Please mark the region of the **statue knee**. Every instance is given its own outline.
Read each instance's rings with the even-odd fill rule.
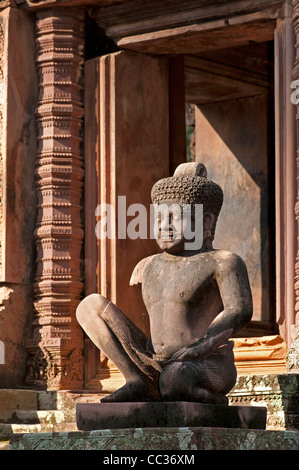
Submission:
[[[90,322],[91,318],[100,314],[108,304],[109,302],[105,297],[100,294],[90,294],[81,301],[76,310],[76,317],[79,324],[84,328],[84,324],[87,322]]]

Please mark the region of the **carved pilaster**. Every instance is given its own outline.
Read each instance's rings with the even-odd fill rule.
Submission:
[[[3,62],[4,50],[4,31],[3,26],[2,19],[1,17],[0,26],[0,180],[1,184],[0,189],[0,278],[2,278],[3,262],[2,258],[3,248],[3,185],[3,181],[4,177],[3,172],[3,142],[4,136],[3,121],[5,101],[6,97],[4,91],[5,87],[4,72],[3,68],[4,66]]]
[[[38,214],[35,234],[37,257],[37,267],[35,283],[35,306],[36,314],[33,324],[34,329],[33,338],[28,345],[30,354],[27,383],[40,384],[52,389],[74,389],[82,386],[83,360],[82,354],[83,342],[81,330],[75,319],[75,313],[82,291],[81,257],[83,233],[81,222],[81,205],[83,182],[83,166],[81,146],[83,113],[82,90],[84,10],[72,8],[53,8],[37,13],[37,63],[39,78],[39,100],[36,112],[38,126],[39,144],[36,171],[36,188],[38,196]]]
[[[287,358],[288,371],[298,373],[299,369],[299,238],[297,238],[298,242],[298,246],[295,267],[295,294],[296,298],[295,309],[295,324],[293,325],[292,332],[293,342]],[[293,80],[299,80],[299,0],[292,0],[293,8],[293,23],[295,34],[295,52],[296,50],[295,61],[293,71]],[[299,104],[296,104],[296,123],[297,145],[297,175],[299,170]],[[295,206],[295,213],[298,226],[297,235],[299,232],[299,180],[297,176],[297,202]]]

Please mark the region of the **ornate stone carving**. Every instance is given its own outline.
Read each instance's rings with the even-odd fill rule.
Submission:
[[[37,64],[39,76],[39,100],[36,112],[39,133],[38,142],[38,154],[36,168],[36,188],[38,196],[38,211],[35,235],[37,256],[37,267],[35,283],[35,315],[33,338],[27,345],[32,356],[29,360],[30,370],[27,383],[37,382],[54,389],[82,387],[83,374],[82,359],[83,340],[81,330],[75,319],[75,311],[80,299],[82,289],[81,256],[83,233],[81,222],[81,204],[83,180],[83,166],[81,149],[83,108],[82,103],[82,81],[84,10],[67,8],[45,10],[37,13]]]
[[[299,374],[264,374],[260,373],[257,375],[239,375],[235,386],[228,394],[230,405],[249,406],[266,406],[268,411],[267,416],[267,429],[279,430],[280,429],[299,429],[299,421],[298,408],[299,396],[298,392],[299,378]]]

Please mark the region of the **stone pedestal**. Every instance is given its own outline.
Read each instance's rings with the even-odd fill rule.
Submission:
[[[156,427],[160,428],[167,427],[184,427],[188,426],[197,427],[214,427],[235,428],[258,429],[265,429],[266,425],[267,407],[225,406],[186,402],[127,402],[125,403],[83,403],[77,404],[76,411],[77,426],[79,430],[86,431],[106,429],[145,428]]]
[[[174,450],[187,451],[210,450],[299,450],[299,432],[293,431],[274,431],[239,429],[191,427],[182,428],[141,428],[91,431],[92,432],[73,432],[26,434],[16,434],[11,437],[10,444],[10,450],[99,450],[103,451],[112,450],[127,450],[131,451],[140,450],[146,451],[161,450],[170,451]],[[195,452],[195,456],[200,455]]]

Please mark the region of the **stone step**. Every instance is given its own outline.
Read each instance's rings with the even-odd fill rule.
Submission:
[[[17,433],[38,433],[42,432],[42,425],[40,424],[32,424],[28,425],[20,424],[0,423],[0,441],[4,441],[9,440],[12,434]]]
[[[0,422],[8,422],[11,418],[16,409],[28,410],[32,410],[37,409],[37,392],[32,390],[0,389]]]
[[[0,442],[0,451],[3,450],[9,450],[9,441],[2,441],[4,442]]]
[[[11,435],[15,433],[65,432],[77,431],[76,418],[76,404],[81,402],[88,403],[100,402],[100,399],[107,394],[102,392],[82,390],[84,391],[42,391],[22,389],[0,389],[0,450],[8,449],[8,443],[3,441],[8,441]]]
[[[107,395],[109,392],[90,391],[86,390],[80,391],[44,391],[21,389],[0,389],[0,420],[1,418],[1,413],[5,410],[58,410],[75,409],[76,403],[81,401],[88,402],[99,402],[102,397]]]
[[[12,434],[21,433],[33,433],[56,432],[66,432],[77,431],[77,427],[75,422],[66,423],[65,421],[61,423],[45,423],[25,424],[21,423],[17,424],[4,423],[0,423],[0,441],[5,441],[9,440]]]
[[[51,424],[55,425],[68,422],[76,422],[76,414],[75,409],[72,410],[29,410],[16,410],[14,417],[14,423],[33,424]]]

